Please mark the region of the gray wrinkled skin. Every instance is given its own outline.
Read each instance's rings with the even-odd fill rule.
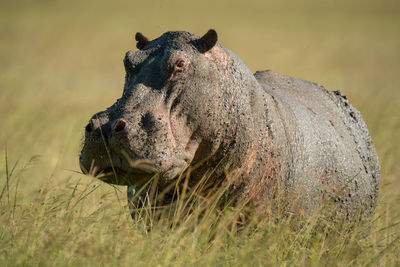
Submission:
[[[376,205],[379,183],[379,163],[372,141],[361,115],[339,91],[331,92],[313,83],[268,71],[258,71],[253,75],[244,63],[230,51],[218,43],[205,52],[198,37],[187,32],[168,32],[153,41],[140,43],[140,51],[128,51],[124,60],[126,76],[123,94],[111,107],[94,115],[86,127],[85,140],[80,159],[82,171],[96,176],[106,182],[131,186],[128,193],[135,187],[139,187],[156,174],[160,177],[158,186],[162,189],[175,180],[180,173],[202,160],[207,159],[191,173],[190,183],[194,184],[212,169],[216,179],[223,179],[225,172],[237,178],[232,184],[231,196],[250,199],[250,204],[257,208],[267,207],[278,194],[288,199],[294,212],[314,210],[327,201],[335,206],[337,213],[343,214],[348,218],[359,214],[364,217],[372,213]],[[178,65],[183,59],[184,65]]]

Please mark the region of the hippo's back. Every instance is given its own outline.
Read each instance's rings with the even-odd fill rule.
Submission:
[[[289,171],[284,179],[288,194],[294,195],[299,201],[300,205],[314,209],[323,199],[332,199],[337,203],[338,211],[348,216],[353,216],[361,211],[363,216],[371,213],[375,208],[379,183],[379,173],[380,169],[377,155],[366,125],[359,112],[348,102],[347,98],[337,91],[328,91],[314,83],[268,71],[255,72],[255,77],[275,104],[281,123],[276,123],[274,127],[284,127],[284,137],[278,140],[285,140],[286,144],[281,144],[281,157],[286,159],[285,163]]]

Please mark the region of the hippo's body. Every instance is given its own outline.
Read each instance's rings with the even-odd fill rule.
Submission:
[[[162,189],[175,182],[180,173],[196,165],[191,171],[189,184],[195,184],[212,170],[214,181],[226,178],[226,174],[235,177],[229,194],[239,199],[246,197],[255,208],[262,208],[268,205],[279,195],[290,201],[292,210],[314,210],[327,202],[334,204],[338,213],[350,218],[356,215],[367,216],[372,213],[376,204],[379,184],[379,168],[378,159],[367,128],[358,111],[348,103],[346,97],[337,92],[331,92],[313,83],[267,71],[256,72],[254,76],[242,61],[227,49],[217,43],[216,31],[211,30],[201,38],[186,32],[169,32],[150,42],[142,34],[137,34],[139,52],[128,51],[124,61],[127,72],[123,96],[112,106],[94,116],[86,128],[86,137],[80,160],[82,171],[90,173],[107,182],[139,187],[156,174],[160,177],[158,188]]]

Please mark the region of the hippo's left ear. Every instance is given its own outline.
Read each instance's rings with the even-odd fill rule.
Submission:
[[[216,45],[218,38],[216,31],[212,29],[210,29],[207,33],[202,36],[198,41],[200,46],[200,52],[204,53],[208,51],[214,47]]]
[[[143,35],[142,33],[138,32],[137,32],[135,36],[135,40],[137,41],[136,47],[141,50],[146,46],[149,42],[148,38]]]

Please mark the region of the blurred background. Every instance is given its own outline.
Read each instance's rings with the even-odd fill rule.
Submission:
[[[60,185],[67,179],[93,179],[79,174],[78,158],[85,125],[92,114],[109,106],[122,94],[124,71],[122,60],[126,51],[135,48],[134,35],[138,30],[152,39],[169,30],[183,30],[202,36],[211,27],[219,33],[219,42],[237,54],[253,72],[266,69],[315,82],[330,90],[339,90],[349,97],[351,103],[360,110],[367,123],[380,157],[382,168],[382,178],[380,204],[385,206],[400,202],[400,168],[398,162],[400,158],[400,2],[388,0],[346,0],[324,1],[319,0],[243,1],[179,1],[130,1],[126,0],[102,1],[62,1],[38,0],[0,1],[0,172],[1,186],[5,183],[6,167],[10,171],[15,165],[24,170],[20,175],[18,194],[20,201],[29,202],[44,184]]]

